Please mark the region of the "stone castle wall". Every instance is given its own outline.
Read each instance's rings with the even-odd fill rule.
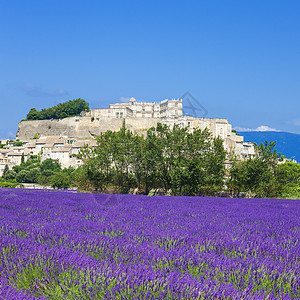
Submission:
[[[16,137],[21,140],[25,140],[32,139],[37,133],[41,136],[66,136],[70,138],[76,138],[80,139],[89,138],[94,138],[107,130],[118,131],[122,126],[124,119],[116,118],[101,118],[97,119],[83,116],[84,117],[73,117],[57,120],[41,120],[25,121],[19,122]],[[160,119],[142,118],[125,118],[126,129],[127,128],[135,132],[144,131],[153,126],[156,126]]]

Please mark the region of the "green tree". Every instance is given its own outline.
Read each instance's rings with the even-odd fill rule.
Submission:
[[[209,151],[207,160],[206,173],[206,179],[207,183],[206,186],[209,186],[213,193],[216,190],[223,190],[225,171],[225,165],[226,153],[223,144],[223,140],[219,137],[217,137],[212,140],[212,144],[211,147],[208,147]]]
[[[24,143],[18,140],[16,140],[13,144],[14,147],[21,147],[23,144]]]
[[[81,186],[83,178],[86,178],[87,184],[88,186],[91,185],[95,187],[95,189],[103,190],[106,184],[110,182],[112,178],[112,150],[114,147],[114,132],[108,131],[100,135],[97,139],[97,147],[93,149],[86,146],[81,150],[82,157],[85,163],[84,172],[82,167],[80,170],[80,175],[78,172],[78,179],[80,176]]]
[[[25,158],[24,153],[22,153],[21,160],[21,165],[25,163]]]
[[[50,176],[48,176],[41,174],[38,179],[37,182],[38,184],[43,186],[47,186],[51,185],[52,181],[51,182],[52,176],[55,174],[53,174]]]
[[[51,159],[47,159],[42,162],[40,167],[42,172],[44,171],[48,171],[57,172],[61,171],[61,166],[59,162],[59,161]]]
[[[30,183],[30,179],[29,172],[28,170],[21,170],[16,176],[16,181],[20,183]]]
[[[22,183],[37,183],[40,175],[40,169],[37,167],[29,169],[23,170],[21,170],[16,176],[16,181]]]
[[[30,183],[37,183],[40,176],[40,168],[38,167],[34,167],[36,168],[29,169],[28,172],[27,182]]]
[[[83,111],[89,111],[89,105],[85,100],[78,98],[78,99],[67,101],[69,102],[60,103],[56,106],[50,107],[52,108],[44,108],[40,111],[33,107],[27,115],[27,120],[35,120],[56,119],[60,119],[72,116],[78,115]]]
[[[300,166],[298,163],[290,162],[292,161],[288,161],[284,163],[283,163],[278,166],[277,177],[277,178],[282,184],[286,185],[295,186],[300,184]]]
[[[31,109],[27,115],[27,120],[39,120],[40,118],[40,112],[35,108],[31,108]]]
[[[131,177],[131,186],[135,185],[132,179],[132,175],[134,174],[135,178],[135,183],[138,188],[141,192],[146,190],[146,186],[145,181],[147,176],[147,172],[145,160],[146,150],[146,142],[145,137],[137,135],[132,136],[132,137],[130,149],[131,149],[130,165]]]
[[[58,173],[51,177],[51,186],[56,189],[66,189],[70,187],[70,177],[63,173]]]
[[[5,173],[4,178],[6,181],[10,181],[16,179],[17,173],[13,170],[7,170]]]
[[[223,189],[224,167],[225,153],[221,139],[213,139],[208,130],[201,131],[199,128],[190,134],[186,128],[182,128],[178,125],[171,127],[158,123],[157,127],[148,129],[146,137],[136,135],[127,130],[124,123],[120,131],[116,132],[108,131],[100,135],[97,140],[97,147],[93,149],[86,146],[81,152],[84,164],[79,174],[84,174],[81,179],[98,190],[104,190],[108,184],[113,184],[123,192],[127,192],[132,188],[137,187],[146,194],[153,188],[171,189],[175,192],[192,195],[215,186],[219,189]]]
[[[90,183],[86,165],[82,166],[80,166],[75,170],[71,173],[70,177],[70,181],[79,189],[84,190],[91,190],[94,188],[92,184]]]
[[[255,146],[256,152],[255,157],[247,160],[233,160],[229,172],[227,184],[230,190],[238,193],[243,192],[250,192],[258,197],[273,197],[277,195],[281,192],[282,186],[276,179],[276,177],[280,155],[275,148],[277,142],[272,142],[264,141],[266,142]]]
[[[232,194],[238,196],[240,193],[245,191],[244,185],[246,174],[245,161],[241,161],[236,154],[237,153],[231,152],[228,158],[229,168],[227,171],[227,177],[226,182],[227,190]]]
[[[5,165],[3,173],[3,176],[5,176],[9,169],[9,167],[6,163]]]

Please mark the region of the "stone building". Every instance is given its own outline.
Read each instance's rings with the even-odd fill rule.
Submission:
[[[82,115],[97,119],[104,118],[152,118],[156,119],[182,116],[182,100],[179,99],[175,100],[176,99],[168,100],[169,99],[164,100],[159,103],[153,102],[137,102],[135,98],[131,98],[128,103],[122,103],[110,104],[109,109],[95,109]]]
[[[137,102],[135,98],[131,98],[128,103],[122,103],[110,104],[109,109],[97,109],[82,113],[82,117],[89,117],[96,122],[99,121],[101,129],[101,123],[110,124],[109,129],[114,130],[118,130],[122,123],[118,119],[125,119],[126,127],[136,132],[144,131],[153,126],[156,126],[158,122],[164,123],[172,127],[174,124],[178,124],[182,127],[186,127],[191,132],[197,128],[204,130],[206,128],[212,133],[213,137],[221,137],[224,141],[225,150],[228,152],[234,151],[243,158],[249,158],[255,154],[253,143],[244,143],[243,137],[238,135],[232,131],[232,126],[227,119],[219,118],[202,118],[183,115],[183,104],[181,99],[164,100],[160,102],[154,102],[150,103],[146,102]]]
[[[224,141],[224,146],[227,152],[234,151],[243,158],[249,158],[255,154],[254,148],[252,143],[244,143],[243,137],[238,135],[232,131],[232,126],[227,119],[221,118],[202,118],[189,116],[183,114],[183,104],[181,99],[164,100],[160,102],[137,102],[135,98],[131,98],[128,103],[120,103],[110,104],[109,108],[101,109],[94,109],[88,112],[82,112],[80,116],[71,117],[58,120],[45,120],[23,121],[19,123],[17,137],[22,141],[32,139],[37,133],[41,137],[35,143],[31,141],[30,153],[39,153],[45,146],[46,141],[42,137],[55,136],[54,140],[63,136],[70,141],[93,139],[108,130],[117,131],[122,127],[124,119],[127,128],[138,134],[145,134],[148,129],[152,127],[156,127],[159,122],[171,126],[178,124],[182,127],[186,127],[191,132],[197,128],[204,130],[206,128],[211,132],[213,137],[220,136]],[[48,140],[48,150],[52,147]],[[59,144],[53,145],[57,149],[60,145]]]

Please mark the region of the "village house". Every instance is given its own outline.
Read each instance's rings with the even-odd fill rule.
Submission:
[[[38,155],[39,151],[38,153],[38,148],[36,147],[36,143],[37,142],[33,141],[29,143],[28,143],[23,147],[25,148],[24,152],[30,155]]]
[[[0,149],[0,175],[1,177],[3,173],[5,169],[6,164],[7,165],[10,166],[11,162],[9,157],[6,155],[11,151],[8,149]]]

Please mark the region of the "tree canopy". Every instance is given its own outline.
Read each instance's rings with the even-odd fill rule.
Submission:
[[[13,183],[37,183],[41,185],[50,186],[54,188],[68,188],[71,184],[71,177],[74,168],[70,167],[66,169],[62,169],[60,164],[57,160],[47,159],[41,163],[40,157],[30,156],[32,157],[25,162],[23,159],[20,165],[13,166],[13,170],[9,170],[7,166],[3,175],[3,179],[8,182]]]
[[[60,119],[72,116],[79,115],[81,112],[86,110],[89,111],[89,105],[85,100],[78,98],[78,99],[67,101],[69,102],[60,103],[57,105],[49,108],[45,108],[40,111],[39,111],[35,108],[31,108],[31,109],[27,115],[27,118],[24,120],[41,120]]]
[[[264,141],[266,142],[259,145],[255,145],[256,150],[256,154],[253,158],[245,160],[238,160],[234,157],[231,157],[231,166],[228,173],[227,186],[231,192],[238,194],[242,192],[250,193],[254,197],[274,197],[280,194],[284,187],[278,179],[278,164],[281,156],[275,148],[277,142],[272,142]]]
[[[181,128],[177,125],[171,128],[164,124],[159,123],[157,128],[149,128],[146,137],[133,134],[123,126],[121,130],[117,132],[108,131],[97,138],[98,146],[94,149],[86,147],[83,151],[84,165],[81,171],[79,182],[99,190],[103,190],[112,183],[120,192],[127,192],[131,189],[138,188],[141,193],[147,193],[152,189],[172,190],[175,194],[185,194],[194,195],[198,193],[205,194],[210,190],[223,185],[225,153],[222,140],[218,138],[213,139],[208,130],[195,129],[193,133],[189,133],[187,128]]]

